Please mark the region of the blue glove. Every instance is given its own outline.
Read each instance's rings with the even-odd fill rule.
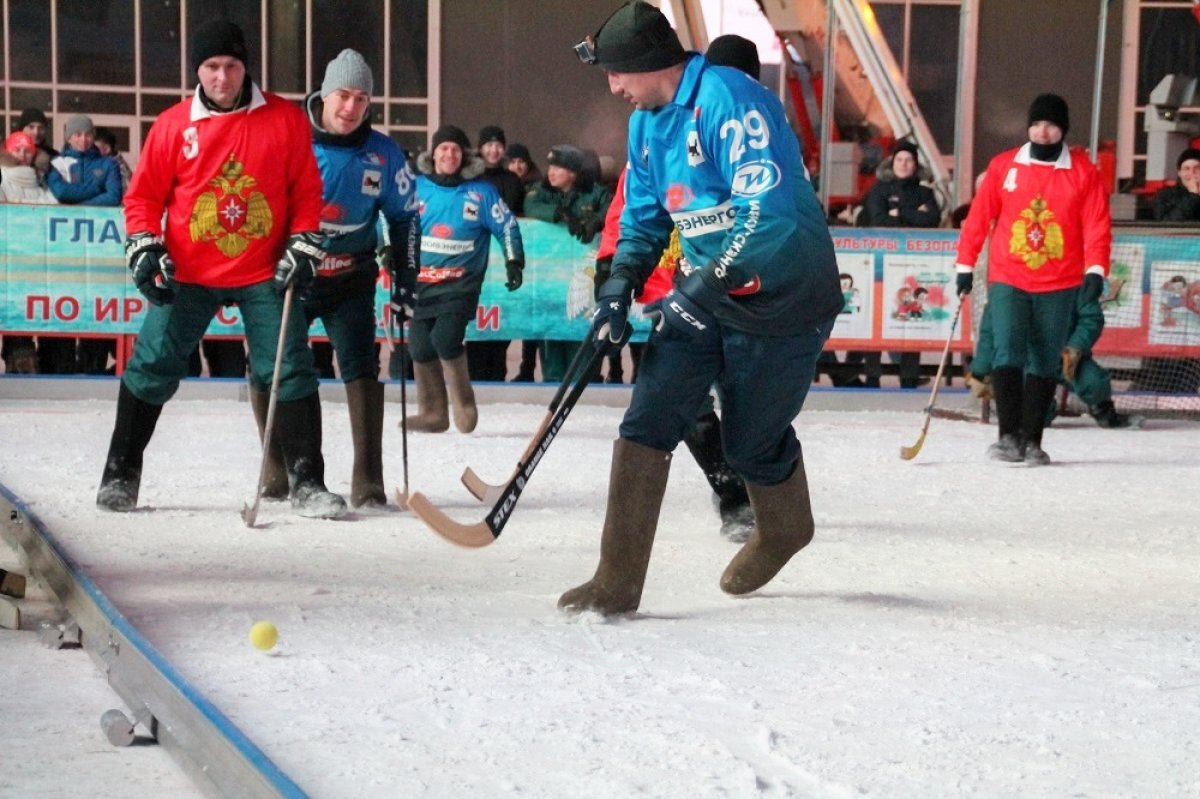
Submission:
[[[971,294],[973,286],[973,272],[959,272],[956,276],[957,295],[960,297]]]
[[[714,331],[716,323],[715,310],[726,293],[718,278],[709,270],[697,270],[676,283],[673,289],[659,301],[646,307],[649,311],[661,313],[662,318],[656,326],[668,325],[689,336],[698,336],[706,331]]]
[[[633,288],[627,279],[620,277],[613,277],[606,281],[597,294],[597,306],[592,318],[591,335],[595,348],[617,352],[627,338],[626,332],[629,308],[632,300]]]
[[[1084,301],[1089,302],[1098,301],[1103,292],[1104,286],[1104,280],[1101,275],[1094,273],[1087,273],[1084,277],[1081,289],[1081,297]]]
[[[125,256],[136,287],[152,304],[160,306],[170,304],[175,298],[174,265],[161,238],[151,233],[144,232],[128,237],[125,243]]]
[[[274,280],[277,292],[282,295],[290,284],[295,283],[297,294],[304,298],[311,287],[319,267],[326,255],[321,246],[323,235],[317,232],[294,233],[289,238],[284,252],[275,269]]]

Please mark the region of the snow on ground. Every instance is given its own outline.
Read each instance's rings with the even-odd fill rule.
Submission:
[[[263,505],[264,529],[247,530],[237,512],[252,495],[259,461],[250,408],[231,399],[171,402],[147,454],[140,509],[129,515],[101,514],[92,504],[114,415],[112,401],[0,400],[1,481],[27,500],[98,584],[163,653],[312,796],[664,797],[1193,796],[1200,794],[1200,585],[1195,488],[1200,482],[1200,425],[1152,420],[1142,431],[1103,431],[1084,418],[1057,422],[1044,443],[1056,464],[1039,470],[984,460],[995,427],[936,419],[919,458],[902,462],[897,450],[918,436],[920,413],[806,411],[799,419],[817,521],[817,540],[760,593],[740,600],[724,596],[716,582],[737,547],[720,539],[706,483],[682,446],[676,455],[640,613],[631,618],[565,617],[554,608],[558,594],[588,578],[595,564],[618,408],[579,405],[541,465],[501,538],[483,551],[458,550],[436,537],[409,513],[377,513],[334,522],[299,519],[279,504]],[[457,481],[467,464],[492,482],[505,477],[545,412],[542,404],[483,405],[477,433],[409,436],[410,484],[464,522],[484,515]],[[154,795],[157,777],[73,767],[71,749],[49,749],[39,736],[8,735],[0,764],[0,795],[53,796],[67,770],[73,794],[99,795],[127,777],[126,795]],[[39,652],[14,632],[0,637],[4,684],[48,682],[57,694],[67,673],[42,662],[84,654]],[[328,483],[346,492],[351,449],[344,405],[327,401],[324,416]],[[398,408],[389,403],[384,464],[389,481],[402,482]],[[245,634],[258,618],[278,624],[281,644],[269,655],[250,648]],[[89,711],[77,746],[108,752],[97,721],[103,702]],[[7,691],[0,698],[0,717],[36,714]],[[154,748],[104,755],[126,761]]]

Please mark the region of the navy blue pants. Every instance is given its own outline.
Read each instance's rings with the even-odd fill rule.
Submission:
[[[791,423],[800,412],[814,376],[817,359],[833,327],[833,319],[819,327],[791,336],[764,336],[722,328],[718,323],[693,336],[668,327],[653,331],[642,359],[631,402],[620,427],[620,437],[662,451],[672,452],[692,428],[711,387],[715,384],[721,405],[722,441],[725,455],[732,468],[748,482],[760,485],[778,485],[790,476],[802,450]]]
[[[348,383],[366,377],[377,379],[379,371],[378,355],[375,347],[376,331],[375,306],[375,292],[373,284],[369,290],[334,299],[315,298],[304,302],[305,321],[310,326],[315,319],[320,318],[335,352],[343,382]]]

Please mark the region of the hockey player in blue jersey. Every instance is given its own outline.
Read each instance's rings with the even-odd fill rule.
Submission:
[[[422,231],[421,262],[409,340],[418,392],[419,413],[408,420],[409,429],[430,432],[444,432],[449,426],[447,387],[449,383],[455,426],[460,432],[469,433],[476,427],[478,414],[468,371],[464,342],[466,326],[474,321],[487,266],[491,237],[503,247],[507,289],[514,292],[522,285],[524,262],[523,247],[518,223],[493,185],[481,179],[485,162],[472,151],[464,131],[448,124],[433,133],[433,151],[418,156],[418,193]]]
[[[660,320],[650,338],[614,450],[599,566],[592,580],[563,594],[558,605],[565,610],[619,614],[638,609],[673,451],[691,427],[710,386],[716,384],[722,410],[724,451],[730,464],[745,480],[755,517],[755,530],[722,574],[720,585],[729,594],[746,594],[766,584],[812,538],[814,526],[802,453],[792,424],[803,405],[819,354],[843,305],[832,241],[781,104],[765,88],[737,68],[710,66],[700,54],[684,52],[674,30],[659,10],[640,0],[620,6],[596,33],[575,46],[580,59],[604,69],[611,93],[626,98],[635,108],[629,124],[626,200],[611,276],[600,289],[592,327],[596,346],[607,348],[620,343],[632,297],[653,269],[674,225],[679,231],[684,259],[692,269],[678,271],[672,291],[657,303]]]
[[[303,304],[306,323],[321,319],[333,347],[346,393],[354,451],[350,498],[352,506],[384,506],[388,502],[382,472],[383,385],[378,380],[379,362],[376,344],[377,317],[374,294],[379,273],[377,224],[381,211],[389,231],[392,313],[411,312],[418,265],[419,231],[414,176],[395,141],[371,128],[369,110],[373,84],[372,70],[359,53],[347,48],[328,64],[320,90],[309,95],[304,103],[312,129],[313,145],[323,184],[321,222],[325,255]],[[287,496],[288,486],[281,462],[269,457],[264,496]],[[268,395],[252,391],[252,400],[261,431],[265,420]]]

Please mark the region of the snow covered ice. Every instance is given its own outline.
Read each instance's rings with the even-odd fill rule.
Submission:
[[[920,432],[920,412],[806,411],[798,418],[817,521],[816,540],[760,593],[736,600],[721,593],[717,580],[737,546],[722,539],[707,485],[683,446],[676,453],[640,612],[631,618],[567,617],[555,610],[558,594],[592,576],[620,407],[580,404],[552,445],[497,543],[476,552],[451,547],[409,513],[357,513],[344,522],[301,519],[285,504],[263,503],[259,529],[246,529],[237,512],[253,495],[259,462],[252,411],[232,398],[190,400],[186,391],[166,408],[147,454],[138,512],[103,514],[93,503],[115,409],[109,400],[0,399],[1,481],[29,504],[100,587],[168,659],[313,797],[690,797],[1013,796],[1156,797],[1200,795],[1200,554],[1195,497],[1200,478],[1200,424],[1151,419],[1141,431],[1103,431],[1087,418],[1056,421],[1044,443],[1055,464],[1037,469],[984,460],[996,427],[936,418],[915,462],[897,456]],[[86,743],[68,751],[36,733],[9,732],[0,762],[0,796],[123,795],[180,795],[152,747],[112,751],[99,731],[99,710],[72,732]],[[543,404],[482,404],[476,433],[409,436],[410,483],[458,520],[479,521],[485,511],[457,481],[467,465],[491,483],[506,478],[545,413]],[[0,694],[0,717],[37,716],[28,692],[44,697],[50,715],[69,702],[52,659],[74,657],[88,681],[103,683],[84,654],[35,649],[28,634],[0,631],[0,679],[25,695]],[[352,452],[345,405],[323,402],[328,486],[347,493]],[[384,476],[402,485],[398,405],[388,402]],[[277,624],[280,644],[266,655],[248,645],[247,631],[260,618]],[[597,385],[584,401],[609,395]]]

